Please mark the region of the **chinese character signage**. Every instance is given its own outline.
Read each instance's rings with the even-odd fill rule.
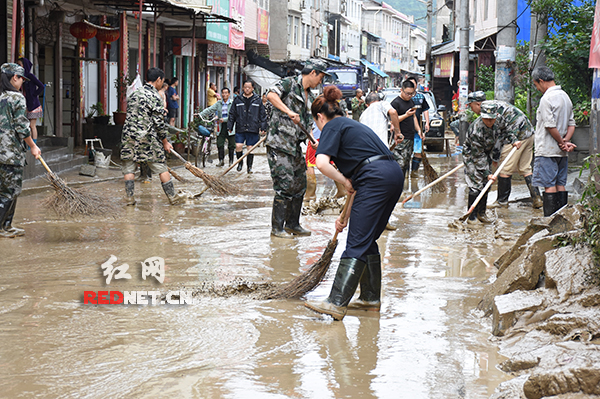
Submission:
[[[268,44],[269,38],[269,14],[266,10],[258,9],[258,26],[259,30],[258,35],[258,43]]]
[[[234,24],[232,23],[230,24],[229,35],[229,47],[235,49],[244,50],[244,40],[245,18],[245,0],[230,0],[230,16],[238,22]]]
[[[434,77],[439,78],[448,78],[453,75],[454,63],[454,53],[449,53],[436,57],[434,67]]]
[[[206,39],[212,41],[225,44],[229,44],[229,22],[208,22],[206,30]],[[229,0],[207,0],[207,5],[212,6],[213,8],[213,13],[218,15],[225,16],[229,17]]]
[[[227,47],[225,44],[211,43],[207,43],[207,66],[226,67],[227,65]]]

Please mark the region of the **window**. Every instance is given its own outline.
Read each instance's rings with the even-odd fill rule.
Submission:
[[[484,3],[484,15],[483,19],[484,21],[488,20],[489,15],[488,14],[489,4],[489,0],[485,0]]]
[[[299,23],[299,19],[298,17],[294,17],[293,36],[294,34],[293,43],[294,45],[298,45],[298,35]]]
[[[305,47],[306,29],[306,24],[302,23],[302,47],[305,48],[307,47]]]
[[[288,16],[288,43],[291,44],[293,43],[292,38],[292,34],[293,18],[292,16]]]

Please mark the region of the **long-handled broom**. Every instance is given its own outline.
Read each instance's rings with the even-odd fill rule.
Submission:
[[[234,168],[237,164],[241,162],[256,148],[262,143],[266,140],[267,136],[265,135],[243,155],[239,158],[220,175],[220,177],[224,176],[226,174]],[[200,193],[194,195],[193,197],[196,198],[200,197],[209,187],[205,187]]]
[[[196,167],[189,162],[185,160],[182,156],[172,149],[171,152],[173,154],[183,162],[185,167],[194,175],[202,179],[208,188],[212,190],[215,194],[222,195],[230,195],[234,193],[235,189],[230,185],[224,182],[218,178],[213,176],[206,173],[202,170]]]
[[[327,272],[332,260],[333,255],[337,247],[337,241],[338,231],[336,231],[333,238],[329,241],[323,254],[320,259],[305,272],[300,275],[284,286],[265,296],[265,299],[295,299],[299,298],[316,287],[322,280]],[[343,209],[341,215],[341,219],[343,220],[349,207],[353,200],[354,195],[348,195]]]
[[[411,207],[407,205],[404,204],[407,202],[411,199],[417,196],[424,191],[434,186],[463,167],[464,167],[464,163],[461,163],[461,164],[429,184],[412,194],[407,197],[402,201],[402,205],[406,207]]]
[[[426,184],[429,184],[435,181],[439,178],[438,174],[429,162],[427,157],[425,151],[421,151],[424,170],[424,175]],[[433,187],[433,191],[439,193],[447,191],[445,185],[438,185]]]
[[[116,217],[120,209],[116,203],[110,202],[103,197],[78,191],[71,188],[49,168],[43,158],[39,155],[39,159],[47,172],[47,176],[51,185],[55,191],[54,194],[45,201],[45,205],[53,209],[59,215],[67,217],[88,216],[98,215]]]
[[[468,218],[488,190],[494,182],[493,180],[488,180],[488,181],[484,188],[469,209],[467,213],[458,219],[458,221],[463,222]],[[518,149],[514,146],[505,159],[500,165],[492,176],[497,177],[513,155]]]

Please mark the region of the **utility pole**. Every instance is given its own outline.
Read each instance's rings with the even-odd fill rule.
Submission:
[[[530,72],[537,67],[546,65],[546,56],[541,47],[542,44],[547,34],[547,22],[539,19],[537,14],[532,12],[531,15],[530,38],[529,55],[530,62],[529,67]],[[535,122],[535,115],[532,115],[532,109],[534,108],[532,98],[532,90],[530,86],[528,90],[527,113],[532,116],[532,121]]]
[[[468,95],[469,71],[469,25],[470,21],[469,14],[469,0],[460,0],[459,25],[459,111],[464,112],[466,108],[466,104]],[[468,127],[468,122],[464,121],[461,121],[459,127],[460,132],[459,137],[459,141],[461,146],[464,141]]]
[[[514,86],[510,76],[514,73],[513,66],[516,60],[516,30],[517,8],[517,0],[506,0],[508,1],[497,2],[497,7],[498,25],[500,29],[497,35],[496,64],[495,81],[495,99],[508,102],[514,105]]]
[[[433,12],[432,7],[432,0],[427,0],[427,31],[426,54],[426,66],[425,70],[426,78],[430,83],[432,81],[431,74],[431,61],[432,39],[432,16]]]

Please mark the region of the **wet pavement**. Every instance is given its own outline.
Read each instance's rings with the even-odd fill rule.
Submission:
[[[466,188],[462,170],[448,179],[446,194],[423,193],[414,209],[396,207],[391,221],[399,229],[385,232],[379,241],[383,271],[381,313],[350,312],[341,323],[311,312],[299,300],[257,300],[245,295],[218,296],[199,295],[194,305],[84,305],[84,291],[159,291],[190,290],[207,283],[227,286],[239,281],[285,283],[319,259],[334,231],[334,214],[304,216],[301,221],[314,235],[290,240],[270,238],[272,190],[264,149],[256,156],[253,175],[231,171],[225,179],[240,188],[239,195],[223,198],[206,193],[182,206],[169,206],[156,176],[150,184],[136,183],[137,205],[117,216],[65,221],[43,208],[42,203],[49,194],[42,179],[27,181],[17,206],[15,224],[26,229],[26,237],[0,240],[2,278],[0,289],[0,397],[13,398],[135,398],[158,397],[211,398],[487,398],[508,375],[495,368],[502,361],[490,336],[490,321],[474,311],[486,283],[495,271],[492,263],[510,244],[531,217],[542,213],[518,202],[492,213],[498,217],[494,225],[452,230],[447,225],[466,212]],[[99,170],[96,183],[80,187],[115,200],[122,199],[123,187],[119,170]],[[131,279],[114,279],[107,285],[100,266],[113,255],[118,258],[114,266],[127,264]],[[142,262],[154,256],[165,259],[165,279],[161,285],[153,276],[142,279]],[[326,280],[309,297],[326,298],[347,236],[343,232]],[[193,194],[203,190],[203,182],[184,169],[177,169],[190,183],[174,185]],[[461,159],[430,156],[430,162],[440,174],[456,166]],[[318,197],[335,191],[333,183],[318,173]],[[60,175],[73,187],[93,178],[80,177],[73,171]],[[407,179],[406,190],[413,191],[424,185],[423,179]],[[524,193],[524,182],[514,182],[514,194]],[[204,170],[216,176],[222,170],[211,165]]]

